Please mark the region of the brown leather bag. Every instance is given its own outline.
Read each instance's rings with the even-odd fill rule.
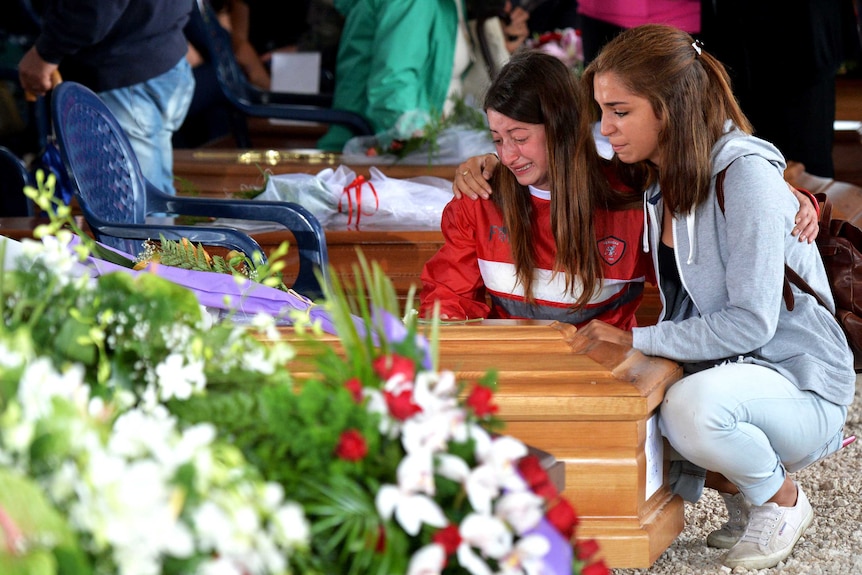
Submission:
[[[847,221],[832,217],[832,204],[825,193],[818,193],[813,195],[820,205],[819,231],[816,241],[826,272],[835,304],[835,316],[845,333],[854,357],[854,368],[857,373],[862,372],[862,230]],[[792,311],[794,307],[794,298],[789,284],[792,283],[815,298],[822,305],[828,308],[826,304],[807,282],[785,263],[785,278],[784,299],[787,309]],[[717,174],[716,183],[717,201],[724,213],[724,200],[723,183],[725,174],[724,170]]]
[[[862,369],[862,230],[847,221],[832,217],[832,205],[825,193],[819,193],[814,195],[820,205],[820,228],[816,241],[829,280],[836,309],[836,317],[846,332],[849,343],[854,353],[856,371]],[[812,294],[811,287],[801,285],[788,275],[788,278],[801,288]]]

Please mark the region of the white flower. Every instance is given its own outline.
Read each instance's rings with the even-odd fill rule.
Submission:
[[[287,547],[305,547],[309,545],[311,533],[310,526],[301,506],[295,503],[288,503],[278,508],[273,514],[271,532],[275,541]]]
[[[422,408],[424,414],[435,414],[439,412],[447,412],[458,408],[456,378],[452,371],[436,372],[423,371],[416,374],[413,396],[414,402]]]
[[[221,557],[208,560],[202,563],[196,570],[196,575],[247,575],[242,568],[229,558]]]
[[[473,433],[476,441],[476,455],[481,464],[473,469],[466,480],[465,485],[470,503],[477,512],[490,514],[492,501],[499,496],[501,490],[521,491],[526,489],[526,484],[517,471],[516,461],[527,454],[527,450],[523,443],[509,436],[502,436],[491,440],[487,433]]]
[[[544,562],[544,558],[550,550],[550,543],[543,535],[529,535],[518,540],[511,551],[500,562],[500,568],[498,572],[501,575],[547,575],[548,569]]]
[[[446,563],[446,557],[445,550],[442,545],[436,544],[430,544],[421,548],[413,554],[408,566],[407,575],[437,575],[441,573]]]
[[[268,313],[258,312],[251,320],[251,326],[255,328],[260,333],[265,335],[270,340],[279,340],[281,337],[276,326],[276,321],[274,317]]]
[[[19,383],[17,398],[21,405],[24,421],[35,421],[46,417],[53,412],[53,398],[60,398],[74,401],[84,409],[89,396],[88,388],[83,383],[84,368],[78,364],[70,366],[63,374],[56,371],[50,359],[46,357],[40,357],[28,363]]]
[[[90,447],[91,464],[84,481],[78,487],[78,499],[70,508],[70,516],[77,527],[91,533],[98,549],[110,549],[121,574],[159,575],[161,556],[189,557],[194,549],[192,538],[187,528],[178,519],[179,509],[176,502],[176,491],[169,481],[172,477],[154,460],[146,459],[127,462],[113,454]]]
[[[211,500],[206,500],[193,512],[193,526],[198,538],[203,545],[203,549],[214,550],[217,548],[220,541],[226,541],[232,537],[233,527],[231,519],[226,512]]]
[[[459,527],[459,532],[464,543],[459,548],[459,561],[462,547],[473,547],[478,548],[482,555],[495,559],[500,559],[511,551],[514,538],[513,534],[501,520],[492,516],[476,513],[471,513],[464,518]]]
[[[175,431],[175,419],[169,415],[165,407],[160,405],[150,412],[146,412],[136,409],[129,410],[118,417],[114,425],[108,448],[112,454],[129,458],[144,457],[160,452],[171,447]]]
[[[494,468],[489,465],[480,465],[471,471],[465,482],[465,486],[470,503],[473,509],[480,513],[487,514],[491,513],[493,500],[500,495],[500,484],[499,477]]]
[[[269,361],[266,351],[262,348],[250,349],[243,354],[243,361],[248,369],[252,369],[262,374],[267,375],[274,373],[276,366],[274,363]]]
[[[187,363],[185,358],[180,354],[172,353],[161,363],[156,368],[156,373],[160,389],[159,396],[164,402],[172,398],[187,399],[194,393],[202,391],[205,387],[206,383],[203,360],[194,360]]]
[[[0,368],[9,369],[13,369],[22,365],[25,360],[24,355],[15,349],[11,349],[7,346],[6,342],[0,341]]]
[[[447,453],[437,454],[437,472],[442,476],[455,482],[463,483],[469,476],[471,471],[469,465],[461,458]]]
[[[520,535],[536,527],[544,516],[544,499],[531,491],[526,490],[506,493],[495,504],[495,515],[499,517],[512,527],[516,533]]]
[[[453,429],[467,417],[462,410],[450,410],[427,414],[423,412],[402,422],[401,441],[404,448],[407,453],[426,450],[434,452],[446,451],[447,443],[451,438]]]
[[[399,486],[385,485],[378,490],[375,501],[378,512],[382,518],[388,520],[394,514],[397,521],[408,534],[415,536],[419,531],[423,523],[438,527],[445,527],[448,522],[439,506],[429,495],[434,495],[433,465],[431,453],[426,451],[406,455],[399,464],[397,472]]]
[[[68,247],[73,235],[67,230],[58,230],[55,235],[43,237],[40,242],[27,239],[23,240],[21,244],[23,254],[33,260],[40,260],[54,275],[61,285],[66,285],[71,282],[73,278],[80,276],[84,271],[80,265],[74,251]]]
[[[520,490],[525,488],[525,483],[517,471],[517,461],[528,454],[526,446],[520,441],[510,436],[499,436],[487,444],[483,442],[477,442],[476,456],[483,464],[491,467],[498,476],[500,485],[508,489],[516,489]]]

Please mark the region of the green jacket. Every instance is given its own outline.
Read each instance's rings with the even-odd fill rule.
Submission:
[[[359,112],[368,119],[377,133],[392,127],[403,113],[412,110],[422,110],[434,117],[442,112],[453,70],[455,43],[458,26],[457,7],[455,0],[335,0],[335,6],[346,18],[340,42],[336,70],[336,85],[333,108]],[[333,125],[318,143],[320,149],[340,152],[352,133],[344,127]]]

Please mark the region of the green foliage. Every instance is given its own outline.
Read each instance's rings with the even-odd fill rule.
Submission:
[[[91,573],[91,568],[77,546],[75,537],[67,521],[50,503],[35,482],[8,469],[0,468],[0,515],[3,519],[0,523],[0,573],[10,575],[82,575]],[[11,539],[16,530],[22,545]],[[17,553],[3,552],[11,548],[17,548]],[[44,543],[33,545],[32,541]]]
[[[23,471],[22,481],[34,490],[35,520],[29,523],[12,503],[30,492],[0,471],[0,511],[8,510],[23,528],[51,530],[52,544],[25,554],[4,554],[0,538],[0,572],[21,575],[88,575],[117,572],[146,547],[160,575],[186,575],[239,545],[250,562],[240,568],[269,575],[304,574],[392,575],[405,572],[411,559],[428,562],[427,554],[419,554],[443,528],[457,527],[475,515],[518,538],[508,521],[490,512],[525,447],[512,438],[499,444],[488,432],[499,424],[488,393],[463,401],[476,382],[457,382],[453,372],[437,372],[438,321],[421,328],[415,311],[401,312],[394,288],[379,266],[360,255],[353,269],[359,285],[343,287],[334,271],[318,309],[334,325],[339,345],[330,347],[299,324],[296,337],[306,339],[316,371],[299,383],[289,373],[293,350],[269,331],[259,338],[248,327],[207,321],[193,293],[154,274],[114,273],[76,278],[67,244],[58,237],[58,244],[12,270],[0,271],[0,351],[7,354],[0,366],[0,459]],[[153,520],[135,499],[144,491],[166,530],[181,525],[195,540],[180,552],[155,535],[131,547],[128,532],[150,528]],[[163,258],[202,267],[201,247],[161,240]],[[119,496],[130,472],[159,469],[159,475],[136,476],[134,496]],[[465,573],[455,554],[436,572]],[[493,571],[499,567],[498,557],[475,557]],[[532,498],[534,516],[544,512],[544,501]],[[471,507],[475,496],[487,499],[488,505]],[[478,384],[493,388],[491,373]],[[0,519],[0,536],[10,531]],[[495,451],[492,462],[481,448]],[[412,292],[405,308],[412,311]]]
[[[440,152],[439,139],[444,130],[455,127],[460,127],[485,133],[488,131],[486,118],[482,111],[468,105],[463,98],[456,98],[453,109],[448,115],[432,112],[430,121],[423,127],[421,133],[407,139],[393,139],[385,147],[381,146],[374,148],[373,154],[391,154],[400,160],[413,153],[424,149],[428,149],[428,159],[429,165],[433,163],[434,157]]]
[[[279,259],[286,255],[289,244],[284,242],[270,254],[270,259],[266,261],[260,253],[255,253],[250,256],[231,249],[225,256],[209,253],[200,242],[197,247],[184,238],[178,241],[166,239],[161,233],[158,242],[150,240],[145,243],[145,249],[137,258],[135,268],[140,269],[152,262],[182,269],[237,275],[285,291],[289,290],[282,281],[282,273],[285,263]]]

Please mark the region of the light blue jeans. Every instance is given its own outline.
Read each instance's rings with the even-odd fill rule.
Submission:
[[[188,62],[184,56],[171,70],[148,81],[122,88],[100,92],[99,96],[116,117],[126,133],[140,165],[144,177],[157,187],[167,193],[174,194],[172,135],[182,125],[190,105],[195,87],[194,76]]]
[[[674,450],[686,460],[702,468],[720,473],[734,483],[752,504],[761,505],[773,496],[784,481],[786,473],[797,471],[839,449],[842,443],[847,407],[835,404],[810,391],[802,391],[778,372],[762,366],[746,363],[726,363],[683,378],[668,389],[660,409],[660,429]]]

